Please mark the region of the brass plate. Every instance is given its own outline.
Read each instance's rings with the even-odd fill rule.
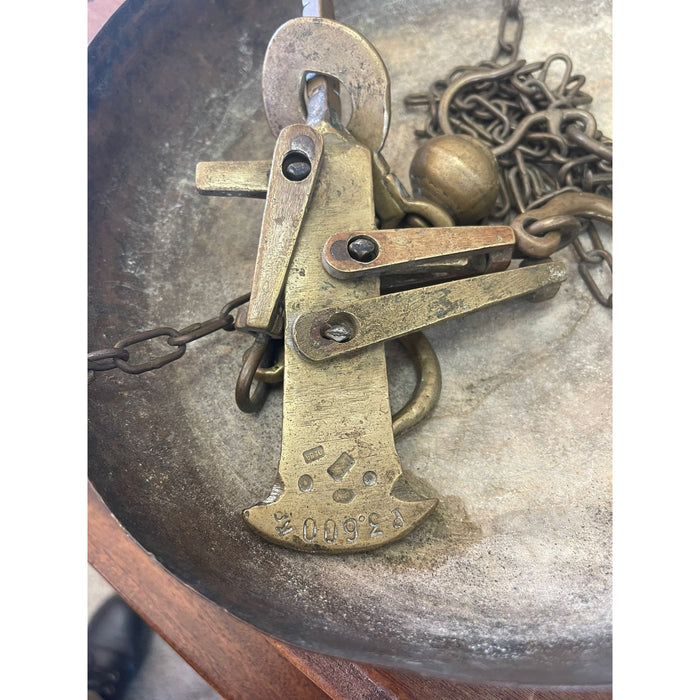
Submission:
[[[199,341],[175,364],[139,377],[103,373],[89,389],[89,476],[112,511],[136,539],[175,575],[215,602],[274,636],[308,648],[361,660],[471,680],[556,685],[608,684],[611,677],[611,408],[610,313],[591,298],[568,251],[554,257],[568,262],[569,278],[554,300],[536,305],[521,299],[427,331],[442,364],[444,390],[433,416],[396,443],[404,469],[425,496],[439,498],[440,504],[419,528],[399,542],[376,551],[328,558],[289,551],[265,542],[247,528],[240,513],[273,483],[280,451],[281,392],[274,389],[260,416],[243,415],[233,405],[235,381],[249,336],[222,333]],[[89,348],[105,347],[129,332],[165,324],[180,328],[213,315],[228,300],[250,288],[264,201],[200,196],[195,189],[195,167],[199,161],[270,160],[276,142],[264,118],[260,81],[265,45],[276,28],[299,12],[298,2],[128,0],[90,47]],[[447,75],[454,65],[491,57],[498,23],[498,3],[443,1],[383,3],[347,0],[336,7],[336,18],[363,33],[380,52],[392,77],[393,116],[384,154],[405,184],[421,115],[404,110],[401,97]],[[567,3],[539,1],[523,5],[526,23],[521,55],[534,62],[560,50],[572,55],[575,70],[586,74],[600,128],[611,136],[610,2]],[[395,343],[387,348],[392,409],[403,404],[414,386],[410,362]]]

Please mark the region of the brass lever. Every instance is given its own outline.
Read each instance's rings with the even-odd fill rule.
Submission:
[[[383,295],[301,314],[294,323],[293,334],[295,346],[302,355],[311,361],[320,362],[339,357],[425,328],[507,300],[532,294],[544,288],[560,285],[567,278],[566,265],[562,262],[545,262],[532,266]]]

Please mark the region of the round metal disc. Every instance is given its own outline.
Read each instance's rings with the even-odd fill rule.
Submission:
[[[303,647],[364,661],[481,682],[581,685],[609,684],[611,671],[611,314],[594,300],[578,275],[574,255],[565,249],[554,256],[569,263],[569,279],[554,299],[535,305],[521,299],[427,331],[442,364],[443,392],[435,413],[396,444],[407,477],[421,495],[441,500],[434,514],[404,540],[369,553],[332,557],[296,553],[264,542],[246,528],[240,511],[268,494],[277,470],[282,422],[280,389],[273,390],[259,415],[238,412],[233,397],[242,355],[251,337],[222,331],[192,344],[181,360],[139,377],[104,371],[89,388],[89,477],[116,517],[165,567],[204,596],[270,634]],[[128,0],[91,44],[89,55],[89,191],[90,349],[108,347],[128,333],[165,325],[178,329],[215,316],[226,302],[250,289],[263,206],[260,200],[198,196],[194,186],[195,164],[207,160],[263,160],[271,157],[275,142],[265,118],[259,80],[267,42],[279,25],[300,13],[299,2]],[[392,78],[393,115],[384,155],[405,184],[424,116],[403,107],[403,95],[424,89],[456,67],[492,57],[500,12],[499,3],[434,0],[384,3],[351,0],[337,3],[336,18],[361,32],[379,50]],[[566,3],[540,0],[524,4],[525,28],[520,56],[535,62],[560,51],[571,54],[575,72],[584,73],[601,130],[611,137],[610,2]],[[392,406],[401,407],[414,386],[411,365],[398,346],[387,347]],[[173,350],[159,340],[149,349],[158,355]]]

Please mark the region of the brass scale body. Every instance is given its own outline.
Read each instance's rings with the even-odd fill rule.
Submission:
[[[389,76],[379,54],[360,33],[306,6],[304,15],[281,25],[269,43],[263,67],[262,86],[267,120],[278,138],[271,162],[201,162],[197,168],[197,188],[202,194],[266,197],[250,303],[237,324],[256,334],[283,333],[285,351],[282,444],[277,476],[267,498],[242,513],[250,527],[270,542],[297,550],[334,553],[367,551],[407,535],[427,517],[438,501],[418,496],[406,480],[395,448],[383,342],[505,300],[538,292],[539,298],[551,297],[566,276],[564,263],[548,262],[506,271],[515,241],[510,226],[454,226],[450,215],[428,201],[408,197],[380,154],[390,123]],[[489,261],[487,274],[405,289],[380,296],[380,276],[407,273],[429,273],[458,262],[462,265],[477,259]],[[353,108],[346,126],[340,121],[339,83],[344,86]],[[370,253],[364,260],[350,254],[350,243],[359,238],[370,243]],[[406,214],[414,216],[413,228],[394,228]]]

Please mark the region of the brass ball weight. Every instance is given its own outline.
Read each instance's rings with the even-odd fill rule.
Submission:
[[[465,135],[452,134],[438,136],[430,139],[417,150],[410,166],[410,177],[414,198],[426,199],[439,205],[448,211],[459,225],[472,225],[487,216],[494,207],[498,194],[498,173],[496,160],[489,148],[476,139]]]

